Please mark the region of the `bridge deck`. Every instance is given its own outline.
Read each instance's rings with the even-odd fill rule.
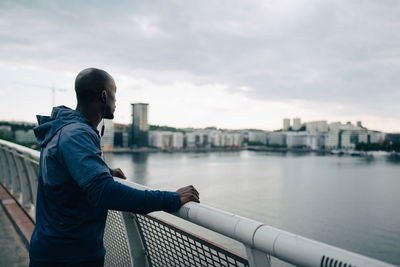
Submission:
[[[24,267],[29,265],[29,257],[27,248],[20,235],[16,230],[13,225],[6,213],[2,205],[0,205],[0,266],[24,266]]]

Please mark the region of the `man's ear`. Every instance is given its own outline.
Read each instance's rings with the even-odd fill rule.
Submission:
[[[107,102],[107,94],[106,90],[103,90],[101,94],[101,102],[104,104],[108,103]]]

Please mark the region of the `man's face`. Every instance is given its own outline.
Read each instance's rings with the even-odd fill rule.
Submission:
[[[112,119],[114,118],[114,114],[116,107],[116,86],[114,81],[111,81],[108,86],[106,91],[107,95],[107,100],[104,113],[103,118],[108,119]]]

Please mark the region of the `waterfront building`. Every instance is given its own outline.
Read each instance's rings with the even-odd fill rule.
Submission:
[[[149,131],[149,146],[151,147],[155,147],[162,148],[162,133],[164,132],[158,131]]]
[[[202,147],[205,145],[204,142],[204,137],[206,134],[202,131],[195,131],[193,132],[189,132],[185,134],[185,141],[186,147],[191,148],[198,147]]]
[[[222,136],[221,132],[219,131],[212,131],[210,134],[210,136],[211,146],[216,147],[221,147],[223,143]]]
[[[0,128],[0,138],[12,138],[13,134],[12,129],[12,127],[8,125],[1,125]]]
[[[340,128],[342,125],[342,123],[340,122],[332,122],[334,123],[330,123],[328,126],[328,131],[331,132],[339,132]]]
[[[328,149],[338,149],[339,147],[339,131],[329,131],[325,136],[325,148]]]
[[[301,126],[301,119],[299,118],[294,118],[293,121],[293,125],[292,129],[295,131],[296,131],[300,130]]]
[[[237,147],[235,148],[241,147],[242,141],[242,136],[240,133],[230,132],[224,132],[220,135],[222,135],[222,139],[223,141],[221,144],[222,147]]]
[[[283,118],[283,131],[285,131],[289,130],[290,126],[290,120],[289,118],[285,118],[284,120]]]
[[[114,132],[124,132],[129,133],[131,126],[131,125],[119,123],[114,123]]]
[[[400,143],[400,133],[388,133],[385,138],[385,141],[389,143],[390,144],[396,143]]]
[[[149,134],[149,146],[164,149],[181,149],[183,146],[183,133],[179,132],[159,131],[150,131]]]
[[[311,133],[315,133],[328,132],[328,126],[327,121],[314,121],[310,122],[306,122],[306,131]]]
[[[325,143],[326,133],[317,133],[313,134],[308,134],[307,139],[307,147],[311,148],[313,150],[324,149],[325,147]]]
[[[185,142],[185,146],[188,148],[200,147],[204,148],[217,147],[240,147],[242,142],[242,134],[237,132],[228,132],[217,130],[195,130],[191,132],[186,132],[184,138]]]
[[[179,149],[183,148],[183,133],[181,132],[173,132],[172,135],[172,145],[171,143],[172,148]]]
[[[232,146],[235,147],[241,147],[242,141],[242,135],[239,133],[231,133],[233,142]]]
[[[129,133],[125,132],[123,132],[122,135],[122,147],[128,147],[129,145]]]
[[[223,146],[226,147],[232,147],[233,145],[233,136],[230,134],[223,134]]]
[[[186,147],[191,148],[198,147],[207,148],[211,147],[212,143],[212,134],[215,130],[193,130],[190,132],[186,132],[184,138],[184,142]]]
[[[242,136],[240,133],[228,132],[214,132],[212,133],[211,134],[211,145],[214,147],[241,147],[242,140]]]
[[[114,132],[114,147],[124,147],[123,144],[123,132]]]
[[[37,142],[36,138],[32,129],[27,131],[21,130],[16,130],[15,133],[15,140],[20,143],[31,144],[36,144]]]
[[[132,145],[135,146],[141,147],[146,146],[148,146],[148,135],[149,131],[148,116],[148,104],[144,103],[134,103],[136,104],[131,104],[132,106],[132,126],[131,130],[132,140]]]
[[[321,133],[309,133],[304,131],[302,132],[287,132],[286,135],[286,143],[288,148],[309,148],[314,150],[321,149],[325,147],[325,134]]]
[[[368,139],[369,143],[380,143],[380,144],[384,142],[386,137],[386,133],[381,132],[377,131],[368,131]]]
[[[185,134],[184,139],[185,147],[189,148],[193,148],[196,147],[196,134],[192,132],[186,133]]]
[[[111,150],[113,149],[114,145],[114,125],[113,120],[105,119],[103,119],[99,124],[97,128],[101,135],[103,124],[104,126],[104,132],[103,136],[101,136],[101,146],[104,151]]]
[[[248,142],[251,143],[260,143],[264,145],[268,144],[267,143],[267,137],[268,133],[263,131],[248,131],[247,134],[248,138]]]
[[[349,122],[343,126],[340,122],[336,122],[329,124],[329,131],[325,137],[325,148],[330,149],[354,149],[357,143],[368,143],[369,135],[368,131],[364,128],[353,125]]]
[[[304,148],[308,146],[308,134],[305,132],[287,132],[286,135],[286,143],[288,148]]]
[[[286,146],[286,133],[280,132],[272,132],[267,135],[267,144],[271,146]]]
[[[129,146],[129,134],[131,127],[130,125],[118,123],[114,123],[114,147],[125,147],[125,148]]]
[[[368,141],[368,132],[366,129],[356,126],[352,125],[349,121],[348,123],[340,128],[339,135],[339,148],[344,149],[354,149],[357,143],[362,143],[360,142],[367,143]]]

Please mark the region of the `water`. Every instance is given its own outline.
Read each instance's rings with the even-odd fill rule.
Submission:
[[[274,227],[395,264],[400,265],[400,178],[400,163],[390,162],[384,158],[374,159],[325,155],[240,151],[242,152],[200,153],[141,153],[107,154],[106,158],[111,167],[120,167],[132,181],[154,188],[173,191],[180,187],[192,184],[198,189],[202,203],[263,222]]]

